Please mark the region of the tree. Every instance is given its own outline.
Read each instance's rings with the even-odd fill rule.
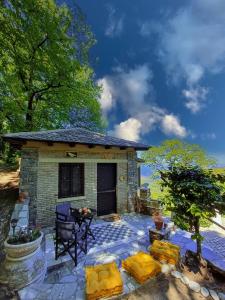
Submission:
[[[214,217],[218,209],[221,213],[225,212],[225,199],[224,188],[221,184],[225,182],[225,176],[221,174],[217,174],[213,173],[213,170],[207,170],[200,167],[191,165],[176,166],[170,165],[167,171],[161,171],[162,187],[167,189],[167,193],[163,199],[167,210],[175,213],[173,217],[174,222],[182,229],[192,231],[193,233],[192,238],[196,240],[197,246],[197,255],[200,260],[201,256],[201,243],[203,239],[200,233],[200,219]]]
[[[5,0],[0,8],[0,110],[1,132],[10,131],[26,131],[42,129],[50,129],[59,127],[62,122],[68,121],[71,107],[82,108],[88,108],[92,114],[93,119],[98,122],[100,118],[100,106],[97,100],[100,91],[93,79],[93,72],[88,63],[88,51],[95,41],[88,27],[80,10],[75,6],[74,12],[64,5],[58,6],[54,0]]]
[[[69,128],[80,127],[86,129],[91,130],[95,132],[104,132],[104,128],[105,126],[103,122],[103,120],[96,120],[94,116],[94,113],[92,112],[87,108],[74,108],[73,110],[72,108],[69,114],[69,119],[67,123],[62,123],[62,125],[61,127],[65,128]]]
[[[144,152],[142,157],[152,170],[157,173],[161,170],[166,170],[169,166],[190,165],[197,165],[207,169],[211,165],[215,164],[215,160],[208,156],[205,152],[199,145],[195,144],[190,144],[186,142],[179,140],[174,139],[172,140],[167,140],[163,141],[161,145],[151,147],[148,151]]]

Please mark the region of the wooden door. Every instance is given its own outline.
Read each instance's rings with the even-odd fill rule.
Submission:
[[[103,215],[107,215],[112,213],[116,213],[116,177],[117,179],[116,170],[116,164],[114,163],[98,163],[97,166],[97,213],[99,216]]]

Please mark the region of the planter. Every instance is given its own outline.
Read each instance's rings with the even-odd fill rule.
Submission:
[[[7,242],[8,238],[4,243],[5,251],[8,258],[21,258],[30,254],[34,252],[40,245],[43,237],[43,233],[41,231],[41,236],[37,239],[31,242],[27,243],[14,245],[15,244],[10,244]]]
[[[44,279],[47,267],[46,263],[45,254],[40,245],[43,237],[43,232],[40,237],[34,241],[18,245],[14,245],[8,244],[6,239],[5,244],[6,258],[2,263],[0,267],[0,282],[7,285],[13,289],[20,289],[32,283],[37,282],[41,283]]]

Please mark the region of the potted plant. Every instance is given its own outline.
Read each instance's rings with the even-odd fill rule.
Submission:
[[[0,272],[0,283],[7,284],[10,288],[15,289],[20,289],[26,286],[31,283],[38,281],[42,281],[45,275],[47,266],[45,257],[45,253],[40,245],[43,237],[43,234],[38,227],[31,230],[29,229],[21,229],[13,235],[8,237],[4,243],[5,248],[6,256],[4,260],[1,265]]]
[[[84,208],[79,209],[80,214],[85,215],[92,213],[90,212],[92,211],[88,208],[86,207],[82,207]]]
[[[39,228],[35,228],[31,230],[29,229],[20,229],[17,233],[12,236],[9,236],[4,243],[6,253],[8,257],[13,258],[19,258],[24,257],[34,252],[40,245],[43,237],[43,233],[41,232]]]
[[[157,230],[161,230],[163,226],[164,220],[163,222],[163,218],[160,212],[158,211],[156,211],[153,215],[153,220],[155,224],[155,226]]]

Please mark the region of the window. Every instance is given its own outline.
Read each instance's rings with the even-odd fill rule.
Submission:
[[[58,197],[61,198],[84,196],[84,164],[82,163],[60,163],[59,166],[59,184]]]

